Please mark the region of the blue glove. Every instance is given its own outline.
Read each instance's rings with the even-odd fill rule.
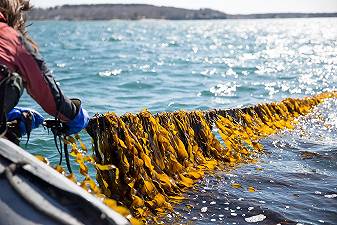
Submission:
[[[44,122],[44,118],[41,114],[36,111],[32,109],[26,108],[14,107],[7,115],[7,121],[10,122],[16,120],[19,122],[19,130],[21,137],[31,132],[32,129],[36,129],[37,128]]]
[[[68,135],[70,135],[78,133],[83,129],[85,129],[88,125],[90,118],[88,112],[79,105],[78,104],[79,110],[79,111],[77,115],[76,115],[74,119],[66,123],[67,128],[66,133]]]

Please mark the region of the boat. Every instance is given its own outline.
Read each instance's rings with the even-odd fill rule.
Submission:
[[[0,137],[0,225],[34,225],[38,224],[49,225],[56,225],[60,224],[69,225],[90,225],[94,224],[105,225],[130,225],[129,221],[125,218],[105,205],[97,198],[86,191],[71,181],[18,146]]]

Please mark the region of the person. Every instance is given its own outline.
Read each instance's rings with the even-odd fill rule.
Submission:
[[[29,132],[30,130],[38,127],[43,121],[43,117],[36,111],[29,109],[16,107],[24,89],[26,89],[28,94],[49,114],[58,119],[65,124],[66,130],[66,134],[70,135],[77,133],[87,127],[89,120],[89,116],[86,110],[82,108],[80,99],[70,99],[64,95],[47,66],[44,60],[39,53],[38,46],[28,34],[26,30],[26,25],[25,13],[31,9],[30,0],[0,0],[0,134],[17,143],[17,139]]]

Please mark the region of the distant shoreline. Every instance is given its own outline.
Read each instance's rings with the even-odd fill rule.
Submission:
[[[29,20],[73,20],[77,21],[86,20],[111,20],[115,19],[128,20],[156,19],[169,20],[206,20],[229,19],[262,19],[285,18],[307,18],[330,17],[337,17],[337,13],[278,13],[252,14],[227,14],[220,11],[209,9],[192,10],[188,9],[141,4],[98,4],[94,5],[66,5],[43,9],[44,8],[34,8],[28,15]]]

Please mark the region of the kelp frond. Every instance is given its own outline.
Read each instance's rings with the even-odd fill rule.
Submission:
[[[133,221],[134,225],[138,223],[131,215],[142,219],[145,223],[147,218],[155,218],[174,208],[172,204],[180,202],[184,199],[183,194],[204,176],[205,172],[211,171],[217,168],[231,167],[241,163],[253,160],[255,155],[263,151],[263,146],[258,142],[263,138],[267,137],[283,129],[293,129],[297,117],[308,114],[312,108],[323,102],[326,98],[333,98],[337,96],[337,92],[327,92],[314,96],[301,99],[287,98],[280,102],[269,103],[238,109],[201,111],[184,111],[160,113],[155,115],[146,110],[138,114],[127,114],[123,116],[118,116],[114,113],[107,113],[96,117],[92,119],[88,128],[88,132],[93,139],[95,153],[93,157],[83,156],[86,149],[78,136],[67,141],[73,146],[71,154],[80,165],[80,172],[85,176],[85,180],[81,183],[82,187],[103,198],[105,203]],[[87,163],[93,164],[97,171],[96,179],[100,187],[89,177]],[[76,141],[80,143],[81,148],[77,148]]]

